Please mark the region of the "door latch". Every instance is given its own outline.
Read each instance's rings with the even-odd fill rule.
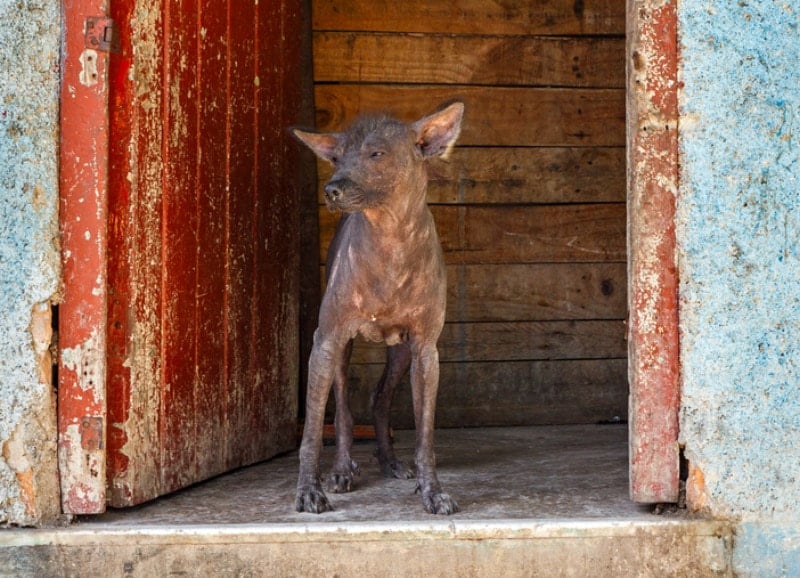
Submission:
[[[95,17],[88,17],[85,22],[85,47],[100,51],[118,53],[121,49],[120,39],[118,29],[112,18],[97,16]]]

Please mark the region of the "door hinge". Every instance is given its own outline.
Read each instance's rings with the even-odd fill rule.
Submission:
[[[104,446],[103,442],[104,432],[103,417],[86,416],[82,418],[80,426],[81,442],[82,449],[88,451],[93,451],[102,450]]]
[[[102,51],[116,53],[120,52],[121,46],[118,28],[112,19],[107,17],[98,16],[94,17],[88,17],[85,22],[85,44],[86,48]]]

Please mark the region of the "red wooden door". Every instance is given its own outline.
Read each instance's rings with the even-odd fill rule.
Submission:
[[[302,109],[300,40],[304,24],[299,4],[281,0],[114,0],[110,9],[121,39],[121,52],[111,58],[108,229],[108,394],[107,465],[109,503],[115,507],[136,504],[222,472],[272,456],[295,445],[298,377],[298,148],[288,141],[286,126],[298,122]]]

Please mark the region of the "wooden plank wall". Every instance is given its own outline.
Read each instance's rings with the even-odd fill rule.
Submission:
[[[620,0],[569,0],[490,2],[472,0],[432,3],[422,1],[323,0],[312,2],[316,119],[319,130],[339,129],[360,111],[388,110],[410,121],[430,111],[447,98],[461,98],[466,104],[465,126],[450,160],[435,165],[429,198],[444,247],[449,277],[447,324],[440,342],[442,365],[437,424],[442,427],[593,422],[626,416],[627,396],[625,331],[626,303],[625,106],[624,73],[624,2]],[[370,423],[369,395],[382,370],[383,347],[361,343],[355,349],[351,371],[352,402],[357,422]],[[397,427],[413,426],[409,388],[406,382],[398,393],[393,416]],[[338,218],[325,209],[320,196],[320,266]],[[330,176],[330,167],[319,165],[320,184]]]

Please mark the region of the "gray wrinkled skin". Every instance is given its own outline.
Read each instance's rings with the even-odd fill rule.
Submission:
[[[336,169],[324,191],[329,209],[344,212],[329,250],[327,261],[328,278],[309,364],[305,426],[300,451],[300,464],[295,507],[298,512],[322,513],[333,509],[322,487],[319,465],[325,405],[332,385],[336,401],[337,452],[327,486],[334,492],[350,492],[358,466],[350,457],[353,421],[348,402],[346,375],[353,339],[359,334],[369,340],[387,343],[387,365],[372,398],[380,467],[385,476],[413,478],[414,472],[396,458],[389,433],[389,412],[395,387],[410,367],[416,431],[415,461],[417,484],[426,512],[449,515],[458,511],[456,502],[444,492],[437,477],[433,446],[434,418],[439,377],[437,342],[444,322],[446,295],[446,275],[442,252],[431,213],[426,205],[427,159],[446,154],[460,132],[464,106],[457,101],[410,125],[388,117],[359,118],[346,132],[322,134],[293,129],[293,134]]]

